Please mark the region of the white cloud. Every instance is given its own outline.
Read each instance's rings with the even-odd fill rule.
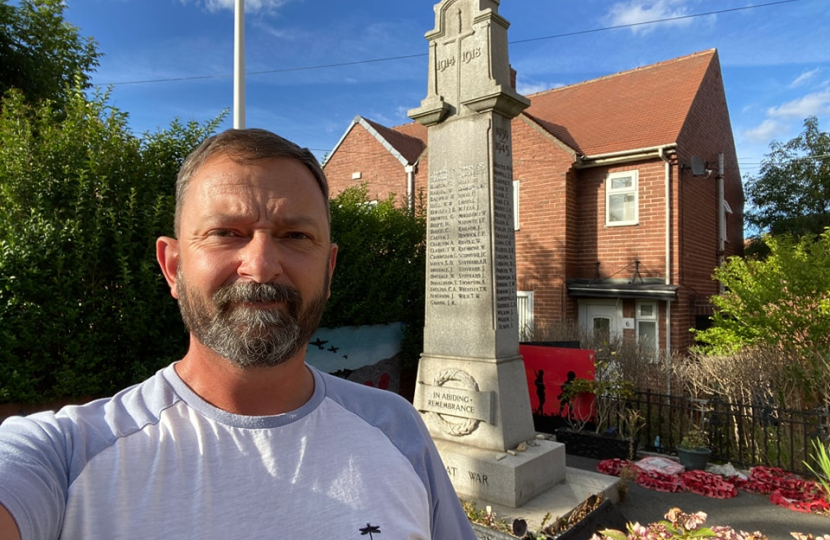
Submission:
[[[418,104],[410,106],[397,106],[395,109],[396,118],[400,118],[405,119],[404,122],[409,122],[408,113],[409,110],[414,108]]]
[[[809,94],[797,99],[769,109],[766,114],[773,117],[792,118],[802,119],[809,116],[826,114],[830,113],[830,90],[823,91]]]
[[[815,77],[821,70],[821,68],[817,68],[803,73],[798,77],[790,84],[790,88],[796,88],[805,84]]]
[[[686,16],[690,14],[687,4],[689,0],[658,0],[654,1],[642,0],[631,0],[627,2],[620,2],[612,5],[605,19],[608,24],[612,26],[635,25],[630,29],[635,33],[647,34],[654,30],[657,25],[642,25],[638,23]],[[690,18],[670,21],[662,24],[681,26],[688,26],[694,19]]]
[[[538,93],[549,89],[548,85],[542,84],[527,84],[517,83],[517,92],[522,95],[529,95]]]
[[[270,12],[275,10],[292,1],[293,0],[245,0],[244,7],[246,13],[256,13],[261,11]],[[196,3],[203,5],[211,12],[226,10],[234,11],[235,7],[235,0],[196,0]],[[184,4],[194,0],[181,0]]]
[[[754,143],[767,143],[776,138],[787,129],[787,126],[777,121],[770,119],[766,119],[758,126],[744,131],[743,136],[748,140]]]
[[[527,83],[517,82],[517,92],[520,94],[525,96],[541,92],[560,87],[565,85],[559,83],[555,84],[543,83]]]
[[[267,18],[257,18],[249,23],[255,28],[261,31],[267,35],[283,42],[301,42],[305,40],[312,40],[317,38],[313,34],[300,28],[292,27],[281,28],[269,23]]]

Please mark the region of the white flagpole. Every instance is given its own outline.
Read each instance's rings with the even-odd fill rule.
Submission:
[[[244,35],[244,0],[235,0],[234,67],[234,114],[233,127],[237,129],[245,129],[245,58]]]

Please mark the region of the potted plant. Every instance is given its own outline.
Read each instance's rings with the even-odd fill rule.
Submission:
[[[813,438],[812,443],[814,452],[810,455],[816,463],[817,467],[815,468],[805,461],[804,463],[807,467],[816,477],[822,493],[825,500],[830,504],[830,453],[828,453],[827,445],[819,440]]]
[[[605,361],[596,361],[594,365],[594,380],[576,377],[563,392],[565,398],[571,403],[583,402],[588,395],[592,398],[591,413],[586,416],[569,412],[567,418],[569,428],[560,428],[555,431],[557,441],[566,444],[566,453],[599,459],[607,459],[611,458],[632,459],[636,453],[637,447],[636,434],[639,424],[626,408],[626,400],[634,395],[633,385],[623,378],[618,367]],[[587,429],[590,424],[594,425],[592,430]]]
[[[704,431],[698,428],[694,428],[685,434],[678,445],[676,449],[680,462],[688,470],[705,470],[711,451],[708,445],[708,439]]]

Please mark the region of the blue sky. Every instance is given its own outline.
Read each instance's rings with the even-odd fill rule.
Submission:
[[[786,141],[798,134],[807,115],[818,115],[823,131],[830,129],[830,0],[770,0],[502,0],[499,13],[510,21],[510,60],[518,72],[519,92],[530,93],[567,85],[712,48],[718,50],[742,174],[754,174],[772,140]],[[434,28],[433,0],[246,0],[247,127],[265,127],[313,149],[319,158],[334,147],[356,114],[392,127],[409,121],[405,111],[417,107],[426,94],[427,46],[424,34]],[[92,82],[112,89],[110,103],[129,114],[131,128],[138,134],[166,126],[174,119],[205,121],[233,105],[233,0],[67,0],[66,19],[97,41],[104,56]],[[221,127],[231,127],[233,116],[229,113]],[[652,24],[637,24],[666,18],[675,20]]]

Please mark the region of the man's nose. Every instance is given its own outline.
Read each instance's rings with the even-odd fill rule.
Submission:
[[[283,272],[282,261],[283,254],[279,241],[270,234],[257,232],[251,238],[240,252],[240,263],[237,271],[240,276],[258,283],[267,283],[272,281]]]

